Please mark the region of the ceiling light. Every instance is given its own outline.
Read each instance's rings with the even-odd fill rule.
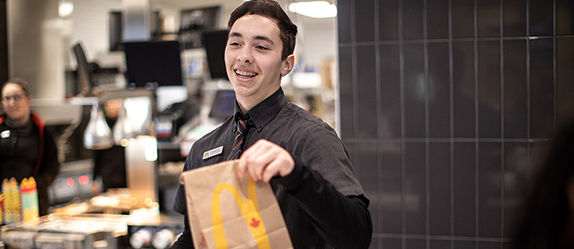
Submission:
[[[63,18],[69,17],[72,13],[74,9],[74,6],[72,2],[70,1],[62,1],[59,3],[58,10],[59,16]]]
[[[297,2],[289,4],[289,11],[313,18],[326,18],[335,17],[337,14],[337,10],[336,6],[325,1],[311,1],[309,2]]]

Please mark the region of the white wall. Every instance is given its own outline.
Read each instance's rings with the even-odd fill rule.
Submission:
[[[308,18],[304,21],[298,21],[299,37],[296,49],[301,56],[305,65],[314,67],[316,70],[320,70],[321,64],[328,60],[335,59],[336,46],[335,18],[325,19],[318,19],[314,22]]]
[[[75,59],[71,53],[71,47],[77,42],[81,42],[86,54],[88,61],[92,61],[98,57],[108,53],[109,47],[109,11],[122,11],[122,0],[74,0],[74,10],[72,14],[69,18],[71,22],[71,32],[69,38],[68,46],[70,51],[67,55],[69,62],[68,66],[75,69]]]
[[[64,24],[58,16],[57,8],[59,0],[7,0],[8,18],[8,38],[10,73],[10,77],[20,77],[30,82],[32,98],[48,102],[57,102],[63,100],[64,90],[64,59],[63,52],[65,48],[62,41],[63,37],[62,33]]]

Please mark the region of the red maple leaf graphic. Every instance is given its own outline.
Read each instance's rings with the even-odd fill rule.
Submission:
[[[261,222],[261,221],[258,220],[254,218],[252,218],[250,225],[251,226],[255,228],[258,227]]]

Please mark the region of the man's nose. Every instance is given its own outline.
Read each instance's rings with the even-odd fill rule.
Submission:
[[[250,49],[243,49],[239,55],[237,57],[240,62],[247,63],[252,63],[254,61],[252,53]]]

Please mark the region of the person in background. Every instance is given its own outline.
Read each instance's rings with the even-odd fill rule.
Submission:
[[[2,86],[1,95],[1,99],[4,112],[0,117],[0,182],[4,179],[13,177],[20,183],[23,178],[33,176],[37,184],[37,188],[39,203],[39,214],[44,215],[48,213],[49,203],[48,188],[54,180],[59,172],[60,164],[58,157],[58,149],[53,136],[38,115],[30,111],[31,99],[28,83],[21,79],[11,79]]]
[[[101,192],[105,192],[109,189],[114,188],[127,188],[126,171],[125,148],[122,146],[114,144],[110,149],[94,150],[94,156],[93,179],[91,187],[92,194],[97,194]],[[122,108],[122,99],[113,99],[105,102],[104,105],[104,112],[107,123],[111,130],[117,121],[120,108]],[[101,178],[102,186],[100,186],[99,181],[95,180],[99,177]]]
[[[557,131],[544,160],[535,171],[531,178],[533,183],[528,186],[522,205],[518,208],[519,212],[513,242],[513,248],[520,249],[559,249],[574,248],[574,119],[564,125]]]
[[[184,171],[214,164],[223,161],[239,158],[238,177],[248,176],[255,181],[269,182],[279,203],[294,248],[369,248],[372,234],[371,216],[368,209],[369,201],[354,171],[344,145],[330,126],[306,111],[288,102],[281,88],[281,78],[290,72],[294,65],[294,51],[297,28],[275,0],[252,0],[245,2],[233,11],[228,23],[229,33],[224,55],[227,74],[236,95],[236,113],[216,129],[194,143],[185,162]],[[186,216],[185,230],[171,248],[194,248]],[[184,187],[180,183],[174,202],[174,209],[181,214],[186,214]],[[220,152],[208,153],[214,149],[223,147]]]

